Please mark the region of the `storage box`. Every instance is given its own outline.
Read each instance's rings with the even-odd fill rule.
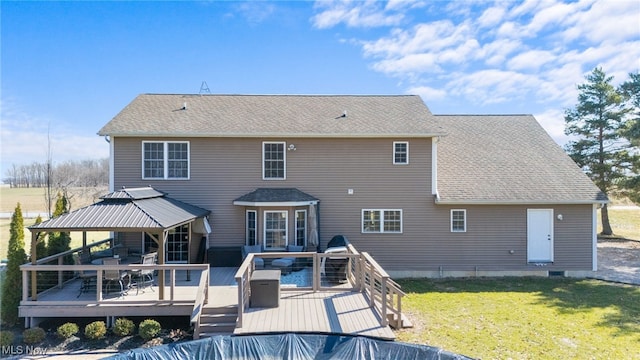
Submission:
[[[280,277],[281,273],[280,270],[255,270],[252,274],[250,281],[250,288],[251,292],[250,297],[250,307],[278,307],[280,298]]]

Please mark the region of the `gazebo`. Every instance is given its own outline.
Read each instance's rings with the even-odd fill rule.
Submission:
[[[31,264],[36,265],[37,260],[36,245],[41,232],[68,232],[77,231],[83,233],[83,249],[87,249],[86,233],[92,231],[107,231],[117,233],[137,232],[146,234],[158,244],[158,263],[162,265],[165,261],[165,246],[169,231],[179,226],[188,225],[190,229],[197,233],[208,235],[211,231],[207,217],[211,212],[205,209],[170,198],[167,194],[150,187],[142,188],[124,188],[101,197],[101,201],[32,226],[28,227],[31,232]],[[37,279],[36,272],[31,272],[31,300],[37,300]],[[158,282],[164,285],[165,275],[161,270],[158,275]],[[159,298],[164,300],[164,286],[159,286]]]

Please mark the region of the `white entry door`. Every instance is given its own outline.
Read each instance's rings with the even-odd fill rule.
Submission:
[[[554,241],[553,236],[553,209],[527,209],[527,252],[528,262],[553,262],[553,246]]]

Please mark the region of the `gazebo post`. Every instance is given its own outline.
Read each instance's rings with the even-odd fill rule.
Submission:
[[[158,250],[158,262],[161,266],[165,264],[165,246],[168,234],[168,230],[164,230],[159,238],[160,242]],[[165,277],[165,273],[163,269],[159,270],[158,278],[159,300],[164,300],[164,291]]]
[[[36,252],[37,244],[37,240],[40,233],[36,231],[31,233],[31,264],[35,266],[37,263],[37,250]],[[37,301],[37,275],[36,271],[31,271],[31,297],[32,301]]]

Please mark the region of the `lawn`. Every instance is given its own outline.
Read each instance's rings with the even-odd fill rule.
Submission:
[[[46,213],[45,188],[11,188],[4,186],[0,186],[0,212],[5,213],[13,213],[18,202],[20,203],[23,212],[37,212]],[[10,235],[11,218],[2,218],[0,221],[0,260],[6,259],[7,255],[7,246]],[[72,190],[73,195],[72,210],[88,205],[94,202],[96,198],[93,194],[87,194],[87,191]],[[36,219],[24,218],[25,245],[26,244],[25,250],[29,255],[30,249],[31,233],[26,227],[33,225]],[[87,232],[87,240],[89,243],[105,239],[109,237],[109,232]],[[71,232],[71,248],[82,246],[82,233],[78,232]]]
[[[610,224],[614,233],[614,237],[624,238],[632,240],[640,241],[640,209],[628,207],[630,208],[614,208],[608,210],[609,216]],[[598,232],[602,230],[600,212],[598,212]]]
[[[446,350],[476,358],[495,359],[640,359],[640,287],[611,284],[597,280],[532,278],[493,278],[495,279],[399,280],[407,295],[403,302],[403,310],[414,324],[414,328],[397,331],[398,340],[440,347]]]

